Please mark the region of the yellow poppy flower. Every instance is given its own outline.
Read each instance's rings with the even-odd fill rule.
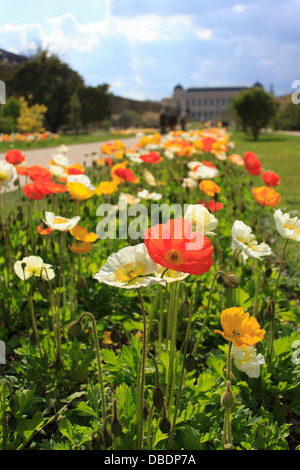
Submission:
[[[253,346],[264,338],[265,330],[260,328],[259,324],[255,317],[250,317],[249,313],[245,312],[243,308],[233,307],[222,311],[221,316],[221,324],[224,331],[214,330],[214,332],[222,335],[226,340],[230,341],[238,348],[243,348]]]
[[[118,181],[114,180],[110,181],[104,181],[100,182],[98,186],[95,189],[95,194],[99,196],[102,195],[109,195],[115,193],[118,189]]]
[[[90,198],[94,193],[95,192],[86,186],[80,183],[72,183],[70,182],[66,184],[69,191],[71,198],[77,200],[81,201]]]

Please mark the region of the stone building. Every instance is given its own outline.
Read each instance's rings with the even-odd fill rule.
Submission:
[[[184,89],[181,85],[177,85],[174,89],[173,95],[169,97],[164,98],[161,103],[163,108],[168,112],[176,111],[177,117],[184,113],[199,121],[210,121],[214,122],[221,121],[227,121],[230,116],[230,111],[229,109],[231,101],[239,91],[249,88],[245,86],[227,87],[212,87],[190,88]]]

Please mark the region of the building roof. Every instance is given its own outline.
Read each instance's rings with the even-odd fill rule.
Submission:
[[[190,92],[209,92],[232,91],[238,91],[243,90],[249,88],[245,86],[233,86],[231,87],[203,87],[199,88],[197,87],[193,88],[189,88],[185,91]]]

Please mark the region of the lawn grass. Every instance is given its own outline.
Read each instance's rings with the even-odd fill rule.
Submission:
[[[235,144],[235,152],[243,156],[246,151],[251,151],[255,153],[262,163],[263,171],[273,171],[279,175],[281,180],[280,184],[276,189],[281,195],[282,199],[281,206],[289,210],[300,210],[300,136],[294,136],[279,134],[262,134],[256,142],[250,135],[239,132],[232,132],[232,140]],[[262,177],[254,177],[254,184],[257,186],[264,185]]]
[[[37,149],[53,147],[57,147],[63,144],[67,146],[78,144],[98,142],[120,139],[129,138],[135,135],[114,134],[106,132],[96,132],[98,133],[74,134],[60,134],[57,139],[50,139],[46,141],[32,142],[28,143],[24,142],[9,142],[0,143],[0,153],[5,152],[10,149],[15,148],[20,150]]]

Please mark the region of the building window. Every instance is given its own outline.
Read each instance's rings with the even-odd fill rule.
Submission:
[[[219,98],[216,98],[216,104],[219,104]]]
[[[214,100],[212,99],[210,99],[210,105],[212,106],[214,104]]]
[[[207,99],[204,99],[204,106],[208,105],[207,104]]]
[[[202,100],[200,99],[198,99],[198,105],[201,106],[202,102]]]
[[[222,105],[225,106],[226,105],[226,101],[224,97],[222,100]]]
[[[187,98],[186,103],[186,108],[189,109],[189,101]]]
[[[192,105],[194,108],[195,104],[195,99],[193,99],[192,101]]]
[[[232,100],[231,99],[230,97],[228,100],[228,104],[230,104]]]

